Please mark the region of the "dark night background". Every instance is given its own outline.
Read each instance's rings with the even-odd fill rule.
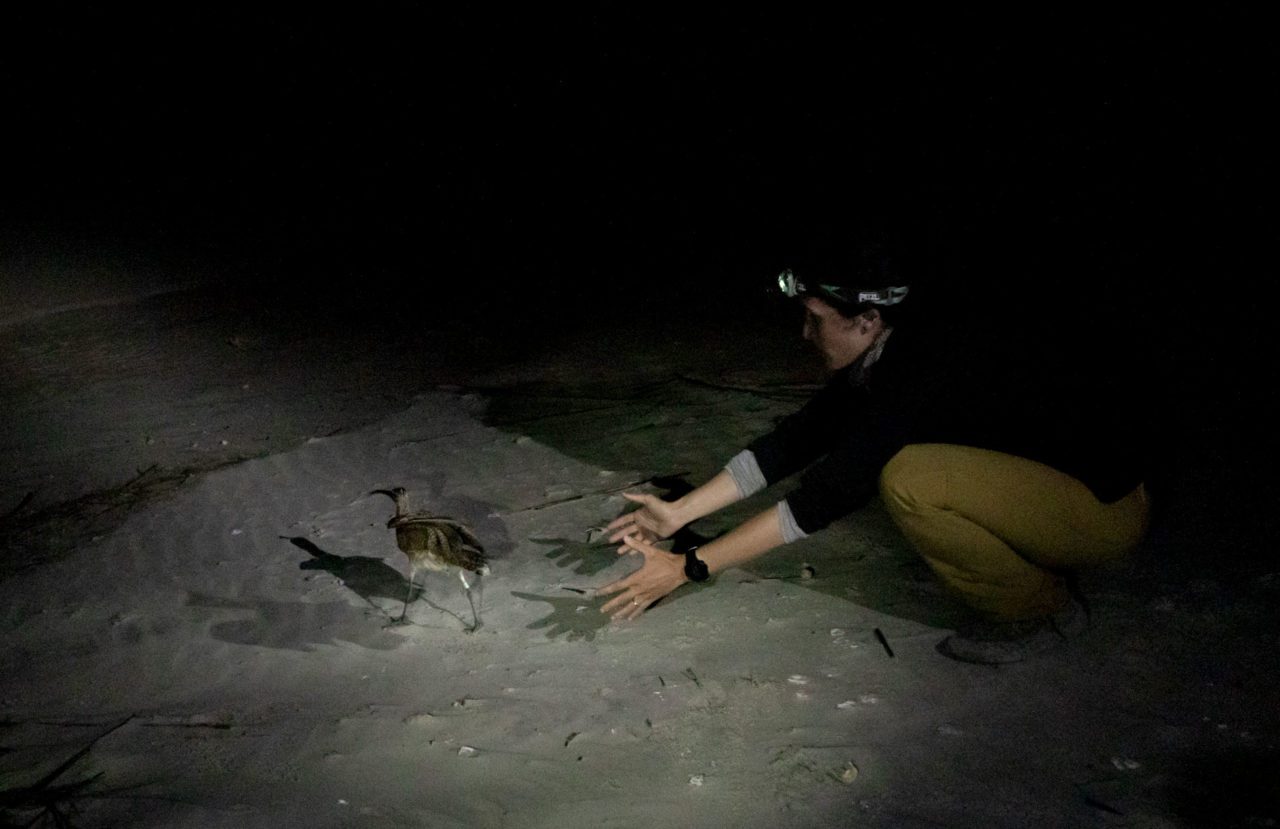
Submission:
[[[0,30],[0,91],[6,144],[0,233],[11,248],[61,243],[120,248],[204,268],[233,287],[277,302],[374,310],[413,306],[432,314],[519,313],[537,330],[585,315],[647,315],[733,304],[758,295],[812,227],[887,215],[904,229],[936,304],[960,314],[995,310],[1069,344],[1112,329],[1135,336],[1187,421],[1216,424],[1195,433],[1220,435],[1242,490],[1255,491],[1275,394],[1259,351],[1271,312],[1254,292],[1266,268],[1255,247],[1272,167],[1264,131],[1276,77],[1256,20],[1225,12],[1137,19],[959,15],[906,20],[873,14],[851,19],[732,10],[672,13],[448,12],[394,5],[356,11],[9,11]],[[1256,492],[1232,503],[1264,504]]]
[[[747,9],[443,10],[406,3],[311,7],[28,3],[0,11],[0,306],[0,429],[6,488],[0,507],[4,765],[62,762],[96,719],[143,711],[99,757],[27,789],[6,770],[0,812],[25,794],[88,793],[104,773],[102,807],[240,825],[277,812],[460,825],[471,814],[531,827],[678,815],[686,779],[701,804],[786,806],[750,825],[797,825],[810,813],[878,825],[1030,825],[1041,814],[1108,824],[1266,826],[1275,824],[1278,476],[1273,231],[1275,26],[1246,11],[1076,12],[879,11],[837,16]],[[631,473],[687,471],[793,401],[811,377],[775,345],[801,330],[769,286],[815,234],[829,240],[874,219],[898,231],[915,304],[989,344],[1107,414],[1132,397],[1154,446],[1152,530],[1131,562],[1093,573],[1100,624],[1063,658],[978,674],[934,654],[935,601],[923,562],[879,543],[875,520],[771,563],[615,640],[581,601],[617,556],[578,537],[589,512],[532,512],[561,503],[599,511]],[[467,643],[428,615],[401,651],[371,611],[401,595],[403,562],[355,491],[386,474],[447,515],[474,508],[509,552],[483,611],[497,621]],[[816,548],[822,577],[774,590]],[[709,353],[749,364],[747,389],[713,364]],[[121,297],[89,284],[119,279]],[[1095,393],[1112,368],[1128,376]]]

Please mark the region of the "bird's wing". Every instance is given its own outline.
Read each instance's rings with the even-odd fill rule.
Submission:
[[[462,545],[455,548],[458,560],[456,565],[473,572],[479,571],[487,565],[487,559],[483,550],[469,545]]]
[[[424,513],[420,513],[398,520],[397,526],[410,523],[419,524],[428,524],[450,529],[456,531],[463,542],[483,550],[483,545],[470,526],[460,520],[442,516],[432,516]]]
[[[469,526],[460,522],[457,522],[453,524],[466,544],[475,548],[483,555],[484,548],[482,543]]]

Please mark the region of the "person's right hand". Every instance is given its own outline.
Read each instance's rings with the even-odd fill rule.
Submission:
[[[611,532],[610,542],[616,543],[628,535],[637,535],[641,540],[651,543],[669,537],[682,527],[684,522],[680,522],[674,503],[665,501],[651,494],[641,494],[623,493],[623,497],[642,505],[641,507],[616,519],[606,526],[606,531]]]

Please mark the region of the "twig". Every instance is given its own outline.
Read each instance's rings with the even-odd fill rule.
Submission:
[[[688,375],[680,374],[680,380],[693,385],[724,391],[728,391],[751,394],[775,400],[790,402],[810,396],[817,387],[808,385],[796,386],[779,386],[780,392],[771,392],[759,387],[739,386],[716,383]]]
[[[648,484],[661,479],[672,477],[680,477],[689,473],[683,472],[672,475],[656,475],[637,481],[631,482],[621,486],[609,488],[556,499],[520,509],[502,513],[502,515],[513,515],[521,513],[537,511],[595,496],[614,494]]]
[[[138,470],[136,475],[123,485],[122,489],[126,489],[134,484],[150,473],[158,468],[159,464],[158,463],[154,463],[144,469]]]
[[[4,792],[5,799],[16,798],[27,793],[41,790],[46,788],[92,749],[96,743],[134,719],[135,715],[131,714],[91,740],[82,748],[52,771],[31,786],[15,791]]]
[[[1094,808],[1119,816],[1125,816],[1125,812],[1122,811],[1094,798],[1087,794],[1083,794],[1084,802]]]
[[[883,632],[878,627],[874,629],[874,634],[890,658],[894,658],[894,654]]]
[[[495,419],[490,425],[500,428],[531,423],[552,418],[565,417],[613,410],[630,405],[637,401],[627,400],[620,402],[613,403],[609,405],[551,412],[523,417],[506,419]]]
[[[390,451],[394,451],[409,446],[429,443],[448,438],[455,437],[464,433],[463,431],[455,431],[423,438],[417,438],[401,441],[396,443],[391,447]]]
[[[26,494],[16,506],[0,517],[0,522],[7,520],[21,512],[34,498],[38,490],[32,490]]]

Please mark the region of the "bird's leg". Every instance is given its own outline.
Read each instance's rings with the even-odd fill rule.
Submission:
[[[401,616],[394,621],[397,623],[404,623],[407,613],[407,607],[409,602],[412,598],[414,588],[417,569],[411,567],[409,579],[408,591]]]
[[[466,592],[467,597],[473,613],[473,624],[470,628],[466,629],[466,633],[474,632],[480,628],[482,624],[471,592],[471,586],[466,577],[466,571],[459,569],[459,576]]]

